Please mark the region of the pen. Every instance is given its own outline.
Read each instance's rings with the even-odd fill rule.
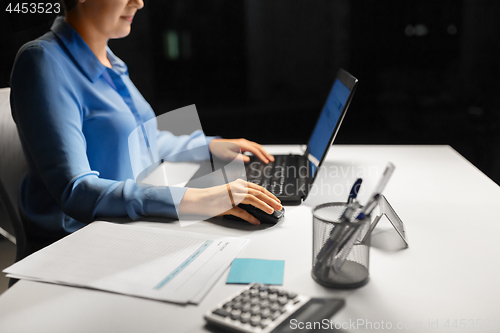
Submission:
[[[390,162],[389,162],[381,178],[374,191],[374,195],[376,193],[381,194],[383,191],[391,176],[395,169],[395,166]]]
[[[390,161],[384,171],[382,176],[373,193],[367,204],[363,208],[357,218],[359,220],[365,219],[367,215],[371,214],[371,213],[375,207],[377,202],[380,195],[383,191],[394,171],[395,167]]]
[[[370,215],[375,207],[376,207],[378,203],[378,199],[380,198],[380,194],[377,193],[374,197],[373,199],[375,199],[369,204],[371,205],[367,205],[365,210],[364,211],[365,216],[368,215]]]
[[[379,199],[380,195],[381,194],[377,193],[375,195],[371,197],[368,203],[364,206],[362,210],[359,214],[356,219],[359,220],[364,220],[368,214],[369,216],[373,210],[376,206],[378,202],[378,197]]]
[[[327,240],[321,249],[317,256],[317,261],[322,261],[331,251],[333,249],[334,241],[341,237],[342,233],[345,233],[349,226],[343,226],[339,224],[332,229],[329,236]],[[349,222],[357,208],[360,206],[356,202],[355,204],[351,204],[347,206],[347,207],[342,214],[340,218],[340,222]]]
[[[342,214],[339,219],[341,223],[342,222],[350,222],[350,221],[354,214],[357,209],[359,209],[359,203],[355,202],[351,202],[353,203],[348,204],[346,208]]]
[[[362,179],[360,178],[358,178],[353,185],[351,189],[350,193],[348,197],[347,204],[351,204],[357,196],[359,191],[360,185],[361,187]]]
[[[350,223],[351,219],[358,208],[360,203],[354,202],[347,205],[339,220],[341,222],[332,229],[328,238],[319,252],[317,256],[316,268],[319,270],[323,270],[328,268],[328,259],[332,257],[336,257],[341,250],[346,247],[349,248],[351,247],[350,243],[353,238],[353,235],[357,233],[359,226],[355,223]],[[338,264],[334,264],[334,268],[337,273],[340,269],[341,265],[344,262],[341,260],[340,267]]]
[[[331,266],[337,274],[339,273],[341,268],[355,241],[360,230],[361,223],[352,223],[348,222],[334,227],[329,237],[321,249],[317,256],[317,260],[314,269],[322,275],[327,274]],[[333,260],[332,264],[329,263]]]
[[[361,234],[365,224],[363,220],[372,213],[373,209],[377,206],[379,197],[387,184],[396,167],[389,162],[371,197],[356,218],[356,221],[351,222],[353,215],[360,207],[359,203],[355,201],[361,185],[362,179],[360,178],[355,181],[349,195],[346,208],[339,219],[341,223],[337,225],[332,229],[328,238],[319,252],[316,258],[314,269],[319,276],[327,277],[331,268],[337,274],[341,272],[342,267],[353,247],[355,242],[360,238],[364,241],[367,236]],[[370,225],[368,233],[372,231],[375,225]]]

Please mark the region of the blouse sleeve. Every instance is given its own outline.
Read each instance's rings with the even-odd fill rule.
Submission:
[[[160,216],[178,218],[176,209],[184,194],[185,188],[154,187],[146,188],[138,187],[133,180],[117,181],[98,177],[98,172],[91,170],[86,153],[86,140],[82,130],[83,117],[82,104],[72,86],[70,80],[52,55],[40,44],[30,44],[18,54],[11,78],[13,114],[25,149],[50,193],[57,202],[65,214],[81,222],[91,222],[98,216],[129,217],[135,220],[141,216]]]
[[[170,161],[200,161],[210,159],[209,145],[212,140],[219,137],[206,137],[201,130],[197,130],[192,133],[193,134],[176,136],[170,132],[166,131],[161,131],[157,130],[157,144],[160,158]]]

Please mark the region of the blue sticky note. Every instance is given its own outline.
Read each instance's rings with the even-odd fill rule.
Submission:
[[[259,259],[237,258],[233,260],[227,281],[228,284],[241,284],[258,283],[279,285],[283,285],[284,265],[284,260],[269,260]]]

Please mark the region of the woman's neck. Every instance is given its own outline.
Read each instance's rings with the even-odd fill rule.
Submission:
[[[97,31],[94,26],[86,22],[82,21],[76,13],[68,12],[65,18],[65,20],[81,37],[86,43],[100,62],[105,66],[111,68],[112,66],[107,56],[107,47],[108,39]]]

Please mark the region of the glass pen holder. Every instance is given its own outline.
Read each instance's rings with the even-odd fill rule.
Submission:
[[[313,211],[313,249],[312,276],[318,283],[327,287],[343,289],[357,288],[362,286],[368,282],[369,276],[369,272],[370,226],[371,217],[367,216],[363,221],[354,220],[358,213],[356,212],[350,222],[341,222],[340,218],[346,207],[346,202],[335,202],[333,203],[327,203],[317,206]]]

